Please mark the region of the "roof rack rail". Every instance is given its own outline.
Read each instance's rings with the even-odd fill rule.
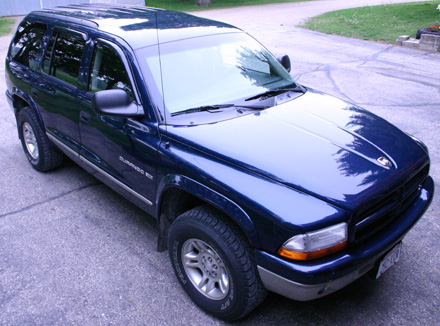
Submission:
[[[31,14],[46,17],[53,18],[57,18],[64,21],[93,28],[97,28],[100,26],[97,22],[83,18],[73,17],[68,15],[64,15],[60,13],[47,11],[35,11]]]

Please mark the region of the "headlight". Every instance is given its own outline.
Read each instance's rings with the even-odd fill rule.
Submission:
[[[330,227],[294,236],[284,243],[278,252],[282,256],[290,259],[299,260],[308,260],[322,257],[340,250],[346,246],[347,242],[347,223],[344,222]]]

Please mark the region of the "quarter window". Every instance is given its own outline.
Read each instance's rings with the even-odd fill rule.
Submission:
[[[79,34],[68,31],[56,31],[52,36],[46,51],[43,65],[43,69],[45,72],[73,85],[78,87],[78,78],[82,55],[84,50],[85,44],[84,38]]]
[[[133,92],[128,74],[121,58],[114,48],[105,44],[99,43],[95,47],[93,55],[89,84],[89,91],[93,93],[103,90],[114,89],[121,89],[126,91],[133,101]]]
[[[26,21],[18,28],[18,30],[11,47],[11,55],[12,59],[34,70],[38,70],[39,66],[39,59],[43,35],[46,33],[47,26],[43,24]]]

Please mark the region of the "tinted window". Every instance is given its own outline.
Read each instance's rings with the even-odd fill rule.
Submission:
[[[89,91],[94,93],[101,90],[116,89],[123,89],[128,93],[131,99],[133,99],[133,92],[127,72],[123,62],[116,50],[107,45],[98,43],[95,47],[93,55],[89,85]]]
[[[50,74],[51,61],[54,47],[58,34],[58,33],[55,32],[51,37],[44,56],[43,67],[43,71],[48,74]]]
[[[48,47],[46,51],[43,68],[45,72],[71,84],[78,87],[78,78],[80,65],[85,43],[82,35],[68,31],[61,31],[59,32],[55,32],[50,39]]]
[[[46,25],[39,23],[34,23],[26,21],[18,29],[16,35],[12,43],[11,48],[11,55],[12,59],[23,64],[24,65],[33,69],[38,69],[39,65],[39,56],[42,42],[42,38],[46,31],[47,27]]]

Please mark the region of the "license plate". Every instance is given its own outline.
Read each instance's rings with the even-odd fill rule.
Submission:
[[[391,267],[398,261],[400,257],[402,243],[399,243],[384,257],[380,263],[376,276],[376,280],[377,279],[386,271]]]

